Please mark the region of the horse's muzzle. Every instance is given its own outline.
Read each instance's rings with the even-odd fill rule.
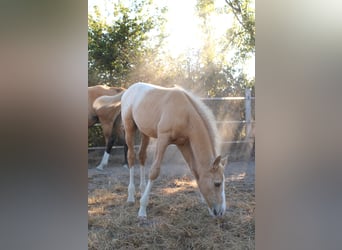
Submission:
[[[209,212],[212,216],[216,217],[217,216],[223,216],[225,212],[225,206],[219,205],[214,205],[212,209],[209,208]]]

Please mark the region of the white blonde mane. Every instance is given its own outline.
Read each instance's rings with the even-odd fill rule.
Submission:
[[[175,88],[182,90],[187,96],[197,111],[204,123],[207,129],[213,145],[216,154],[215,156],[219,155],[220,153],[220,149],[218,141],[218,132],[217,127],[215,122],[215,118],[212,112],[209,107],[202,102],[198,97],[182,88],[181,86],[175,85]]]

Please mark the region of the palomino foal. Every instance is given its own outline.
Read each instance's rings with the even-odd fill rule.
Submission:
[[[135,189],[134,184],[134,162],[135,158],[133,141],[136,129],[140,130],[142,139],[139,152],[141,180],[140,187],[144,191],[140,201],[139,217],[146,217],[146,210],[153,181],[159,176],[161,164],[166,149],[169,144],[174,144],[178,147],[194,176],[197,182],[200,191],[208,206],[209,213],[214,216],[222,216],[226,210],[225,189],[225,180],[221,158],[218,154],[217,131],[212,113],[198,98],[180,88],[166,88],[144,83],[136,83],[129,87],[122,96],[121,103],[121,108],[122,120],[125,130],[126,142],[128,146],[128,163],[130,170],[130,182],[128,188],[128,202],[134,202]],[[150,137],[157,138],[155,156],[155,158],[151,166],[148,182],[145,190],[144,167],[146,156],[146,151]]]

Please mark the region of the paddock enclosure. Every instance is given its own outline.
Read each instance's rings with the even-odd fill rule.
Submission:
[[[255,121],[255,98],[251,96],[250,91],[246,92],[244,97],[205,98],[201,99],[211,110],[215,116],[220,138],[222,141],[222,153],[229,153],[229,161],[235,161],[246,160],[254,157],[254,145],[255,137],[254,139]],[[105,150],[105,144],[103,135],[99,124],[97,124],[89,129],[88,142],[88,152],[91,159],[96,162],[94,164],[100,163],[98,159],[101,150]],[[116,157],[117,154],[123,154],[123,146],[116,146],[112,148],[111,158]],[[139,135],[137,132],[136,145],[139,145]],[[249,134],[247,130],[251,130]]]
[[[127,188],[129,181],[129,170],[121,166],[123,148],[119,147],[113,148],[108,166],[104,171],[97,171],[94,167],[102,157],[102,150],[90,149],[88,156],[88,249],[254,249],[255,240],[255,190],[254,183],[255,175],[254,150],[254,136],[246,136],[245,130],[246,126],[243,101],[239,100],[209,100],[203,100],[212,110],[217,120],[217,124],[222,141],[222,154],[229,153],[229,159],[225,169],[225,186],[227,210],[224,216],[220,218],[214,218],[209,215],[207,205],[201,201],[200,195],[195,180],[182,157],[175,146],[171,145],[167,148],[161,169],[160,175],[155,181],[150,197],[147,219],[141,220],[136,216],[139,209],[139,200],[141,196],[138,186],[139,180],[139,168],[135,168],[136,200],[132,206],[127,203]],[[146,174],[153,160],[155,139],[151,139],[148,149],[146,165]]]

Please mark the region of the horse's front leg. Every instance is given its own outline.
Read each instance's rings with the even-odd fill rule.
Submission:
[[[149,196],[153,183],[154,180],[159,176],[161,163],[166,149],[169,144],[169,137],[165,135],[159,135],[157,141],[155,158],[150,170],[149,179],[145,190],[140,200],[140,206],[138,214],[138,216],[142,218],[146,218],[146,208],[148,204]]]

